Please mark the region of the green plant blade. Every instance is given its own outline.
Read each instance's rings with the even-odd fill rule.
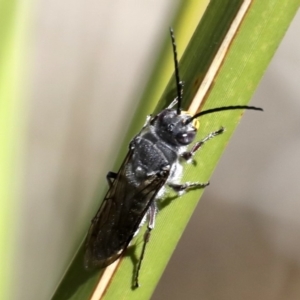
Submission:
[[[0,299],[12,299],[13,295],[14,261],[14,252],[16,228],[17,203],[20,197],[19,193],[21,184],[20,179],[20,156],[24,129],[22,115],[23,100],[21,96],[21,87],[24,65],[24,61],[26,33],[26,10],[27,0],[21,4],[17,1],[8,1],[2,0],[0,3],[0,18],[1,22],[0,31],[0,135],[0,197],[1,201],[0,220],[0,253],[1,261],[0,284]]]
[[[240,105],[248,103],[268,64],[296,11],[299,5],[299,0],[286,2],[272,0],[260,1],[253,1],[227,53],[222,66],[215,78],[206,101],[205,108],[229,105]],[[149,299],[183,231],[197,203],[202,191],[191,191],[168,205],[162,204],[157,219],[156,226],[147,249],[141,272],[140,280],[142,287],[136,290],[131,290],[132,276],[134,268],[130,255],[124,257],[105,294],[103,299]],[[235,15],[243,1],[222,1],[212,0],[183,57],[180,64],[181,75],[185,82],[184,107],[188,106],[194,95],[229,27]],[[233,111],[210,115],[201,119],[201,126],[197,140],[222,126],[226,126],[226,133],[212,141],[195,157],[197,166],[187,165],[185,175],[182,181],[208,181],[228,141],[240,119],[242,111]],[[80,286],[70,279],[76,274],[69,271],[53,299],[66,299],[64,293],[69,285],[68,299],[89,299],[93,291],[86,286],[91,287],[100,273],[85,280],[80,280]],[[174,96],[172,92],[174,85],[174,79],[171,79],[170,83],[156,110],[157,111],[166,106]],[[142,239],[142,233],[131,243],[136,245],[135,254],[140,254]],[[139,131],[141,120],[144,112],[137,111],[137,119],[135,123],[135,133]],[[77,264],[80,260],[80,254],[76,259]],[[128,146],[126,142],[124,149]],[[80,272],[76,271],[79,277]]]

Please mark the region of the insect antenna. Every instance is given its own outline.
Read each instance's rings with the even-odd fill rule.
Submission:
[[[241,109],[254,110],[263,111],[263,109],[258,107],[252,106],[225,106],[223,107],[219,107],[210,109],[200,112],[196,114],[190,118],[186,120],[185,124],[187,124],[191,122],[195,119],[199,117],[204,115],[213,113],[222,111],[231,110],[237,110]]]
[[[173,28],[170,27],[170,33],[173,49],[174,60],[175,74],[176,83],[177,91],[177,114],[180,115],[181,113],[181,107],[183,91],[183,82],[180,80],[179,69],[176,46],[175,37],[174,33]]]

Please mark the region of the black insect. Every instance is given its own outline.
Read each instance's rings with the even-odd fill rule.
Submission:
[[[118,173],[108,172],[107,179],[110,187],[100,208],[92,221],[87,238],[85,257],[85,264],[86,268],[97,267],[102,268],[108,266],[121,256],[142,224],[147,220],[147,229],[145,233],[143,247],[137,267],[133,285],[134,288],[139,286],[138,278],[147,243],[150,237],[150,232],[154,228],[157,211],[156,203],[164,193],[166,186],[180,194],[192,188],[205,188],[210,183],[189,182],[179,183],[182,167],[181,160],[189,161],[205,142],[224,132],[223,127],[216,131],[211,133],[205,138],[197,142],[188,151],[186,147],[194,141],[197,130],[197,118],[206,114],[227,110],[243,109],[262,110],[261,108],[249,106],[226,106],[203,111],[193,116],[186,112],[181,111],[181,104],[183,89],[183,84],[180,80],[174,32],[170,29],[175,65],[175,74],[177,89],[177,98],[165,109],[154,116],[148,116],[146,122],[141,130],[132,140],[129,147],[129,151]]]

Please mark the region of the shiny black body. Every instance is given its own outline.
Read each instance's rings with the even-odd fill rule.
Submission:
[[[88,236],[88,243],[85,260],[86,266],[95,266],[104,267],[110,264],[120,256],[131,240],[146,215],[156,211],[155,198],[163,186],[166,184],[175,189],[181,186],[174,181],[179,174],[178,168],[180,169],[179,161],[186,145],[190,144],[194,139],[196,133],[196,129],[191,122],[184,125],[184,121],[190,118],[190,115],[184,114],[177,115],[176,110],[168,108],[163,111],[155,117],[149,118],[141,131],[131,142],[128,154],[115,179],[114,179],[101,207],[93,220]]]

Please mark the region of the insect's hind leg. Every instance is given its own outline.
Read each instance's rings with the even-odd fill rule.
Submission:
[[[191,159],[196,152],[202,147],[204,143],[218,135],[222,134],[225,130],[224,126],[223,128],[222,126],[219,130],[212,132],[207,136],[203,139],[195,143],[190,151],[184,152],[181,155],[182,159],[183,158],[187,161]]]
[[[142,250],[139,259],[136,271],[134,275],[134,280],[133,287],[134,289],[139,287],[139,275],[143,259],[145,254],[146,246],[150,239],[151,232],[155,225],[155,220],[157,209],[155,203],[156,202],[152,202],[149,208],[148,213],[148,217],[149,219],[146,231],[144,235],[144,240]]]
[[[109,171],[106,176],[107,181],[109,185],[109,187],[111,187],[114,181],[117,177],[118,173],[113,172]]]

